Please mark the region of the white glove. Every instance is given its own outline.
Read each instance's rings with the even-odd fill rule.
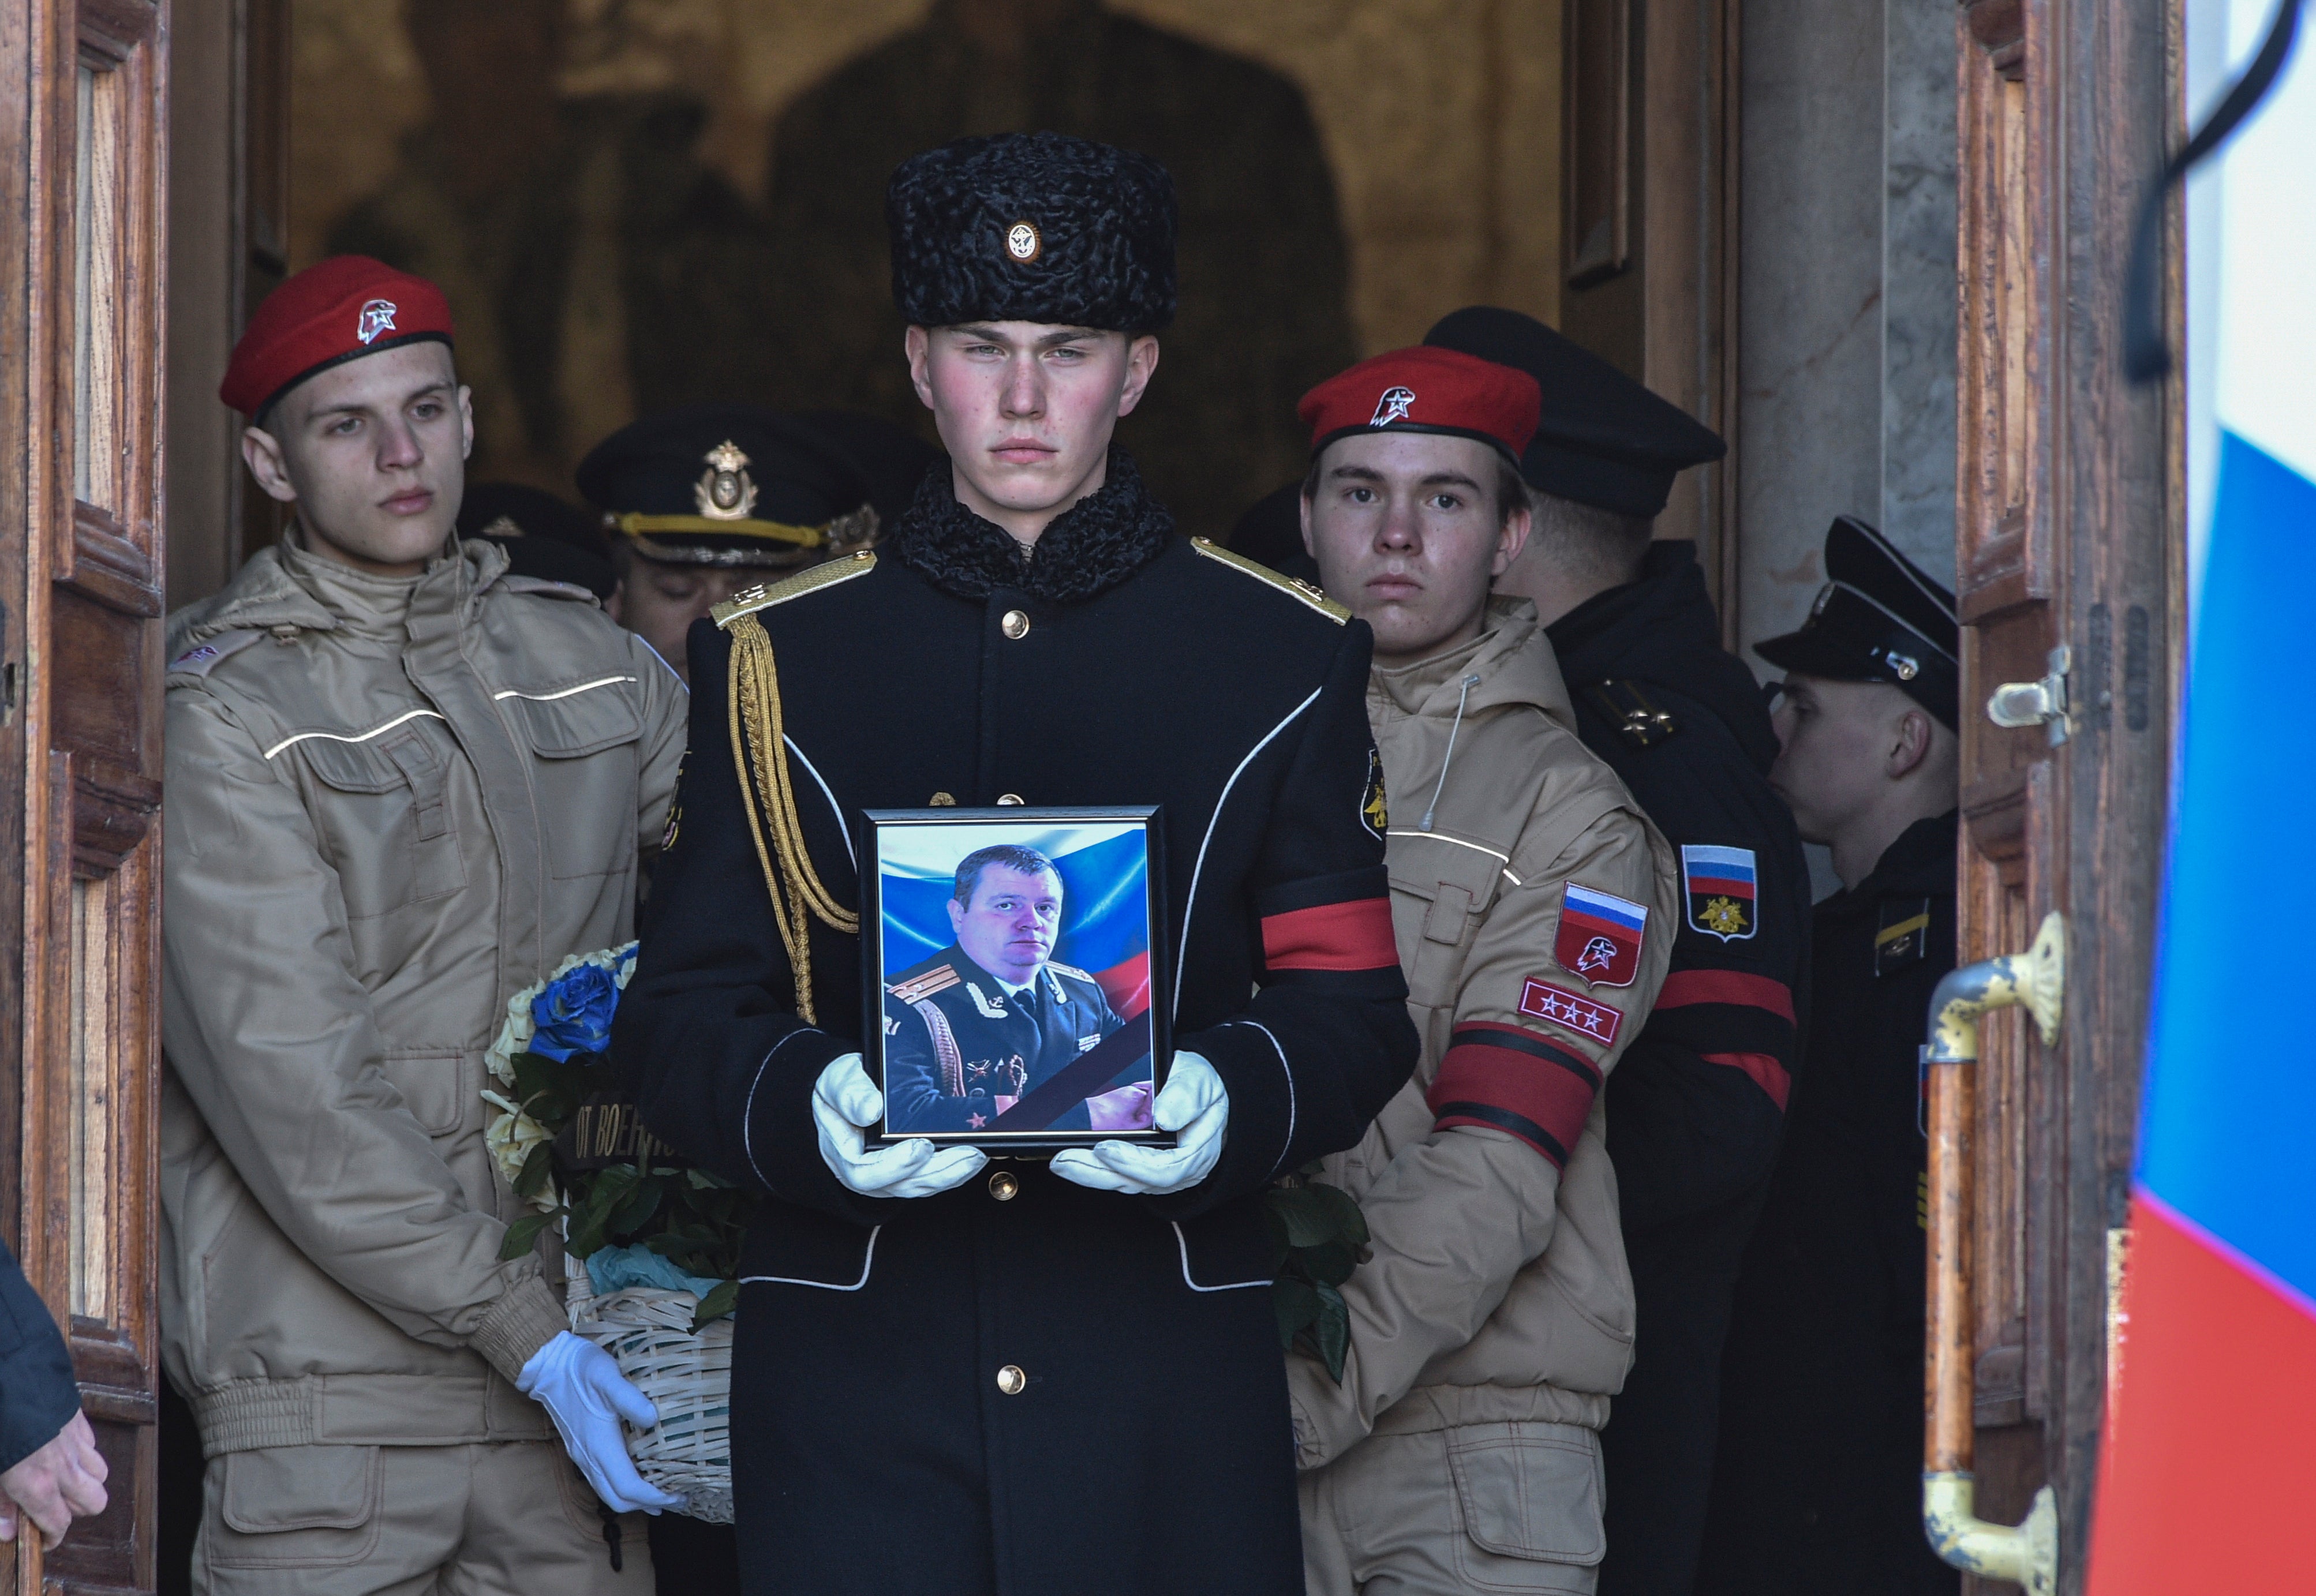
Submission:
[[[1166,1085],[1154,1100],[1153,1115],[1159,1128],[1178,1132],[1177,1146],[1168,1148],[1142,1146],[1113,1139],[1056,1153],[1050,1163],[1054,1174],[1083,1186],[1133,1194],[1167,1194],[1193,1187],[1210,1174],[1222,1151],[1229,1103],[1223,1081],[1209,1060],[1193,1051],[1176,1052]]]
[[[620,1424],[622,1417],[640,1430],[658,1423],[657,1409],[619,1370],[611,1356],[593,1343],[566,1331],[552,1338],[523,1366],[516,1388],[546,1406],[570,1456],[601,1500],[615,1512],[642,1511],[652,1514],[685,1506],[685,1499],[663,1491],[641,1478],[628,1454]]]
[[[871,1197],[913,1198],[933,1195],[962,1184],[984,1167],[988,1160],[980,1149],[958,1145],[939,1149],[929,1139],[913,1139],[867,1152],[861,1128],[874,1123],[883,1112],[883,1095],[866,1076],[860,1053],[842,1054],[828,1065],[815,1084],[812,1104],[822,1157],[841,1183],[854,1193]]]

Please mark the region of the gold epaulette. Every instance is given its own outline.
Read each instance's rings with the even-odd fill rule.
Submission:
[[[1340,624],[1350,619],[1350,612],[1316,586],[1297,579],[1287,577],[1256,562],[1215,545],[1210,539],[1193,536],[1190,544],[1198,554],[1257,579],[1279,590]]]
[[[887,992],[904,1003],[912,1005],[958,984],[962,979],[950,964],[943,964],[931,971],[887,987]]]
[[[710,616],[719,628],[727,628],[735,619],[869,572],[877,560],[873,551],[861,550],[848,558],[833,560],[808,568],[776,582],[753,586],[711,607]]]

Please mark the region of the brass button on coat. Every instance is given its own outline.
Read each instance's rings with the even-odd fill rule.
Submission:
[[[1029,629],[1029,620],[1024,612],[1017,609],[1007,612],[1001,620],[1001,630],[1009,640],[1019,640],[1025,636]]]
[[[996,1378],[996,1382],[1002,1393],[1009,1396],[1020,1394],[1026,1387],[1027,1379],[1025,1372],[1019,1366],[1009,1364],[999,1370]]]
[[[1001,1171],[992,1175],[988,1183],[988,1188],[991,1194],[997,1201],[1009,1201],[1017,1195],[1020,1186],[1017,1177],[1010,1172]]]

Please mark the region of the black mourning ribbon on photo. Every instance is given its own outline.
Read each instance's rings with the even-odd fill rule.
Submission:
[[[2125,374],[2133,385],[2161,379],[2173,365],[2161,324],[2158,275],[2165,198],[2172,185],[2222,144],[2255,110],[2280,75],[2295,38],[2302,0],[2281,0],[2267,36],[2252,62],[2205,124],[2169,161],[2143,200],[2137,223],[2125,282],[2124,307]]]
[[[989,1132],[1046,1130],[1064,1114],[1148,1054],[1149,1026],[1137,1016],[1026,1095],[991,1123]]]

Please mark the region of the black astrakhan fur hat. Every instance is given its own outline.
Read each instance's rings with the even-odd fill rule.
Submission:
[[[1172,181],[1162,164],[1142,155],[1076,137],[1041,132],[963,138],[910,158],[895,171],[886,195],[895,300],[906,323],[931,327],[976,321],[1022,321],[1139,332],[1162,330],[1175,313],[1177,204]]]

